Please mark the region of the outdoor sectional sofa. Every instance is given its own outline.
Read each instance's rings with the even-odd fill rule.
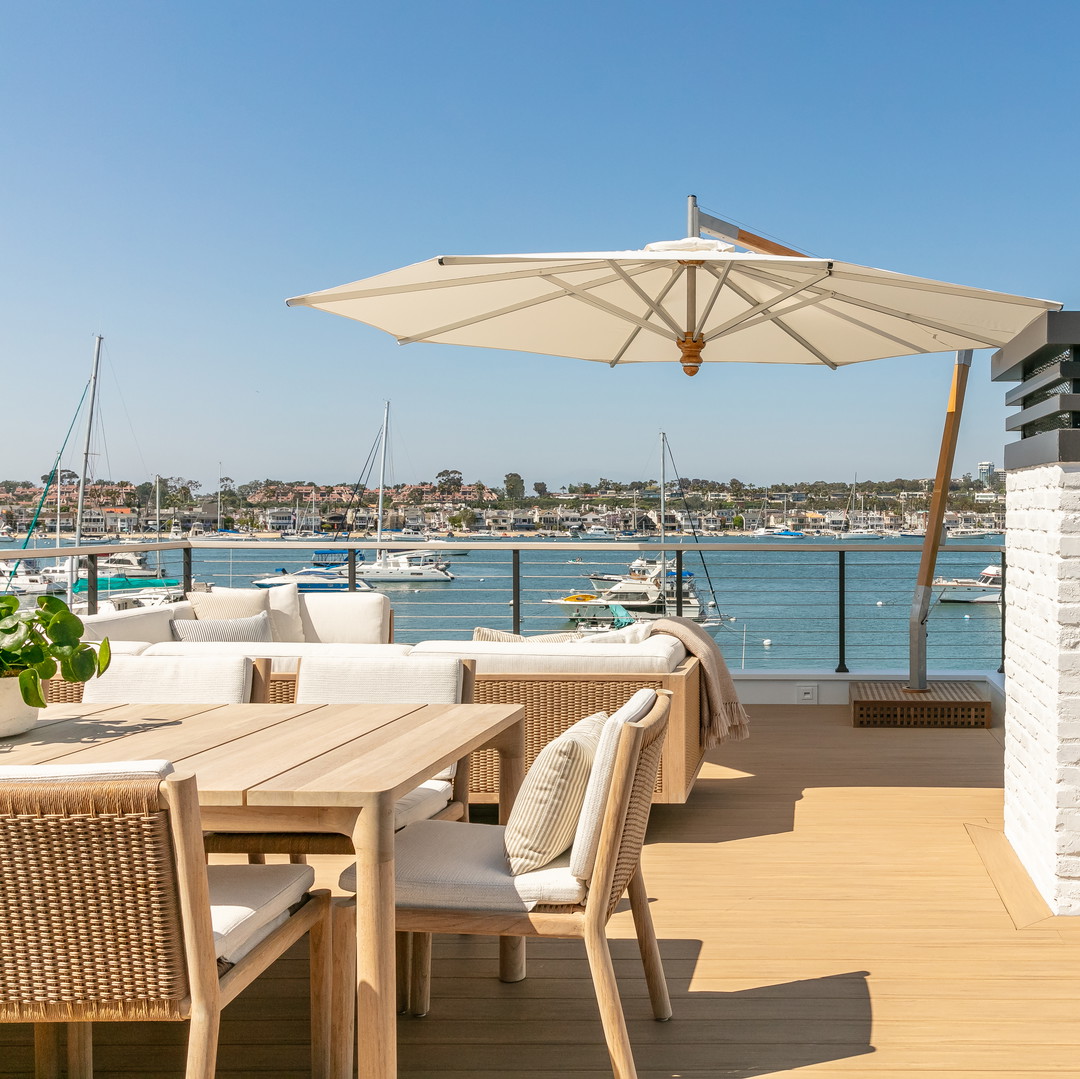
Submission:
[[[389,600],[379,593],[299,594],[302,639],[265,642],[199,642],[174,640],[171,620],[195,617],[191,604],[183,603],[83,617],[89,640],[107,637],[117,653],[156,655],[244,655],[273,661],[266,698],[275,702],[291,702],[297,666],[307,655],[340,656],[442,655],[475,661],[474,701],[485,703],[520,703],[526,710],[526,756],[529,764],[543,746],[579,719],[598,711],[614,712],[639,688],[652,688],[671,692],[670,721],[653,800],[664,803],[685,803],[705,755],[700,732],[700,665],[674,637],[659,633],[639,643],[599,644],[578,641],[558,643],[433,640],[411,646],[391,643],[392,625]],[[498,802],[498,757],[494,752],[475,754],[471,770],[470,801]],[[61,682],[52,699],[69,699],[75,688]],[[271,590],[272,601],[287,604],[288,598]],[[297,626],[295,616],[284,624]]]

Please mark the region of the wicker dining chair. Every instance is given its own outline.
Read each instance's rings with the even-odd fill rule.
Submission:
[[[213,1079],[221,1009],[306,933],[310,935],[313,1076],[328,1077],[331,1066],[331,906],[328,892],[309,892],[314,873],[306,866],[205,866],[195,776],[170,774],[168,762],[129,762],[115,766],[0,768],[0,1022],[35,1024],[36,1075],[41,1079],[60,1075],[60,1025],[67,1025],[67,1077],[89,1079],[93,1073],[92,1023],[114,1021],[189,1020],[186,1079]]]
[[[668,721],[669,696],[661,692],[641,719],[623,723],[615,732],[614,765],[605,794],[597,804],[599,829],[580,828],[573,852],[540,869],[511,878],[505,855],[502,826],[479,824],[446,825],[437,821],[419,822],[399,833],[396,848],[398,898],[397,931],[412,934],[411,982],[408,994],[410,1012],[425,1015],[429,1008],[431,932],[522,937],[583,938],[615,1079],[635,1079],[636,1071],[606,934],[606,923],[627,891],[654,1016],[664,1022],[673,1014],[639,859],[651,808],[651,798]],[[594,849],[578,851],[582,831],[591,831]],[[341,876],[345,890],[355,889],[354,867]],[[524,978],[523,966],[516,975],[501,974],[505,981]]]

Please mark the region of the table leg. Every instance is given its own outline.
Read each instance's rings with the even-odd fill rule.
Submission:
[[[380,799],[360,812],[353,835],[356,857],[356,900],[358,1079],[397,1079],[395,954],[394,799]]]
[[[525,774],[525,761],[524,720],[500,734],[497,744],[500,762],[499,777],[499,823],[506,823]],[[499,977],[503,982],[516,982],[526,978],[526,937],[502,936],[500,942]]]

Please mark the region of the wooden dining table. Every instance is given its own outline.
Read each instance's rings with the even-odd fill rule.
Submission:
[[[358,1069],[360,1079],[392,1079],[397,1075],[395,952],[394,802],[406,792],[478,748],[497,748],[501,760],[500,818],[504,820],[524,774],[523,707],[510,704],[231,704],[215,706],[203,704],[48,705],[31,732],[0,741],[0,765],[78,764],[124,760],[166,759],[197,776],[204,830],[238,832],[292,831],[333,833],[350,837],[355,852],[357,900],[356,938]]]

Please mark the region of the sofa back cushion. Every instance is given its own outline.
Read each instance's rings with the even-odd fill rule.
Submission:
[[[390,640],[390,601],[385,595],[374,592],[346,592],[342,593],[301,593],[300,598],[300,616],[303,628],[303,639],[310,643],[347,644],[384,644]]]
[[[413,655],[445,655],[476,659],[476,674],[545,674],[554,673],[577,674],[597,673],[614,674],[659,674],[672,672],[686,656],[686,651],[678,639],[666,634],[656,634],[637,644],[611,644],[591,645],[586,642],[571,642],[563,644],[508,643],[475,641],[425,641],[413,647]]]
[[[123,640],[156,643],[173,641],[171,622],[173,618],[193,618],[194,614],[191,604],[184,602],[159,606],[81,616],[85,629],[84,638],[88,641],[99,641],[107,637],[112,641]]]

